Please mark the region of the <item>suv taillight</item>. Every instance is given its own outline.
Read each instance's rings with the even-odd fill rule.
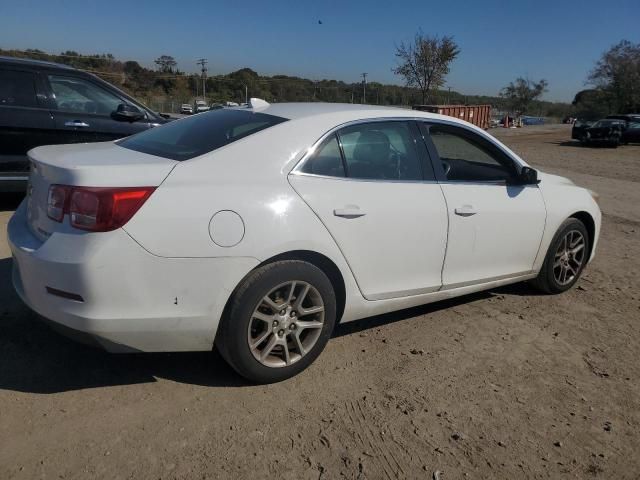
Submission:
[[[90,231],[103,232],[114,230],[121,227],[128,222],[154,191],[155,187],[112,188],[106,187],[78,187],[58,185],[50,185],[47,209],[48,216],[55,221],[61,222],[67,213],[70,217],[70,224],[76,228]]]

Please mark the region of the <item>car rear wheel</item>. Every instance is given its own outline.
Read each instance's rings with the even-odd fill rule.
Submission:
[[[532,281],[533,285],[544,292],[552,294],[561,293],[571,288],[578,280],[587,262],[590,249],[589,238],[586,228],[580,220],[573,218],[569,218],[562,224],[551,243],[538,277]]]
[[[322,351],[329,339],[336,320],[336,300],[332,284],[322,270],[304,261],[291,260],[277,262],[258,268],[247,277],[234,295],[227,313],[221,324],[216,341],[218,349],[227,362],[242,376],[257,383],[272,383],[294,376],[312,363]]]

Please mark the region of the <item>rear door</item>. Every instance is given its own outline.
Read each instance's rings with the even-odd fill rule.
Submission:
[[[446,247],[447,217],[445,201],[439,185],[435,182],[432,167],[426,160],[426,149],[422,141],[417,141],[417,126],[411,121],[382,121],[355,124],[330,135],[315,149],[315,153],[290,175],[290,183],[326,226],[344,255],[365,298],[375,300],[407,296],[436,291],[441,287],[441,271]]]
[[[29,165],[26,154],[28,150],[37,146],[52,143],[54,134],[54,122],[44,100],[38,96],[40,91],[37,75],[30,70],[11,67],[0,67],[0,181],[9,182],[25,181],[25,187],[29,169]],[[4,189],[0,184],[0,190]]]
[[[512,158],[487,139],[470,129],[448,124],[421,124],[448,207],[449,225],[447,252],[443,270],[443,288],[453,288],[526,274],[532,271],[545,227],[546,211],[542,195],[537,185],[515,185],[514,180],[519,168]]]
[[[45,80],[50,90],[53,101],[52,110],[56,126],[62,139],[59,143],[76,143],[106,141],[118,139],[148,129],[151,125],[148,118],[133,122],[116,120],[113,115],[120,103],[130,104],[125,99],[86,78],[66,73],[48,73]]]

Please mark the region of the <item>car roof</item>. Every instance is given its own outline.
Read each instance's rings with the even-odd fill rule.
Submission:
[[[253,108],[249,106],[231,107],[238,110],[251,110],[292,120],[329,115],[338,119],[342,117],[350,119],[355,117],[370,118],[398,117],[443,119],[462,124],[457,118],[422,111],[412,110],[407,108],[373,105],[335,103],[307,102],[305,103],[279,103],[269,104],[264,107]]]
[[[68,65],[52,62],[40,60],[36,60],[27,58],[10,57],[6,56],[0,56],[0,64],[10,64],[20,66],[28,66],[41,67],[62,69],[69,70],[76,70],[76,69]]]

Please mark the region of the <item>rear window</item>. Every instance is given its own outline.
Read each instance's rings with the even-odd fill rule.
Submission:
[[[169,123],[143,132],[121,140],[118,144],[123,147],[140,152],[180,161],[184,161],[209,152],[270,127],[286,121],[288,119],[262,113],[256,113],[246,110],[238,110],[220,109]]]

